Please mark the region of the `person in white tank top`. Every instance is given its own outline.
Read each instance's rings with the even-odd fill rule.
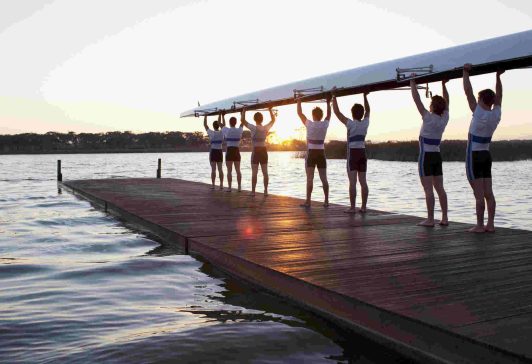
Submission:
[[[468,231],[476,233],[495,232],[494,222],[496,206],[496,202],[492,186],[492,177],[491,173],[492,161],[489,146],[493,135],[501,119],[501,109],[503,92],[502,83],[500,77],[504,70],[496,71],[496,90],[486,89],[479,92],[477,100],[474,95],[469,76],[473,66],[465,63],[463,71],[463,84],[468,103],[473,114],[469,130],[466,160],[466,172],[476,200],[476,215],[477,221],[476,226]],[[487,204],[488,217],[486,225],[484,225],[484,214]]]
[[[364,106],[356,102],[351,109],[352,119],[348,118],[340,112],[336,97],[333,92],[332,104],[334,112],[337,117],[347,128],[347,172],[349,180],[349,186],[350,208],[344,212],[349,213],[356,213],[356,188],[357,180],[359,181],[361,188],[362,201],[360,211],[361,213],[365,213],[367,209],[367,202],[369,191],[366,178],[367,166],[367,158],[365,148],[365,140],[369,126],[370,120],[370,106],[367,97],[368,93],[364,93]]]
[[[311,196],[313,188],[313,183],[315,168],[317,167],[322,184],[324,193],[324,207],[329,207],[329,186],[326,171],[326,159],[324,151],[324,147],[325,139],[331,116],[331,110],[330,99],[327,99],[327,114],[322,122],[323,113],[322,109],[317,107],[312,110],[313,121],[309,120],[302,112],[301,99],[297,99],[297,113],[307,130],[307,154],[305,159],[306,177],[306,200],[302,207],[311,207]]]
[[[241,123],[251,131],[253,149],[251,158],[252,174],[252,191],[251,195],[255,197],[256,184],[257,186],[258,169],[260,165],[263,174],[264,186],[264,196],[268,196],[268,187],[269,179],[267,162],[268,164],[268,155],[266,147],[266,141],[269,131],[275,123],[276,119],[271,107],[269,110],[271,120],[268,124],[263,125],[263,114],[257,111],[254,115],[255,126],[246,121],[245,116],[246,109],[242,109],[241,116]]]
[[[449,95],[446,86],[447,80],[442,80],[442,91],[443,97],[438,95],[432,96],[429,111],[425,108],[421,100],[415,80],[411,79],[410,84],[412,97],[422,118],[422,124],[419,137],[419,149],[418,170],[421,182],[425,195],[427,211],[427,219],[417,224],[418,226],[431,227],[435,226],[434,214],[435,202],[434,190],[436,191],[440,203],[442,215],[439,225],[443,226],[448,226],[448,201],[446,192],[443,183],[443,173],[442,160],[440,152],[440,146],[443,133],[449,121]]]
[[[215,189],[216,172],[216,168],[218,171],[220,182],[220,189],[223,190],[223,170],[222,166],[223,162],[223,152],[222,148],[223,138],[223,134],[220,128],[221,121],[220,120],[220,115],[217,120],[213,122],[213,130],[210,129],[207,122],[207,115],[204,116],[204,127],[207,133],[209,139],[210,145],[209,159],[211,167],[211,180],[212,184],[211,189]]]
[[[221,112],[222,124],[222,133],[223,133],[227,148],[226,155],[227,178],[228,184],[228,188],[227,192],[232,192],[232,170],[234,165],[237,174],[238,192],[241,192],[241,179],[242,179],[240,167],[241,158],[239,147],[243,132],[243,126],[242,122],[238,128],[236,126],[237,120],[234,116],[229,119],[230,128],[226,126],[225,117],[225,112]]]

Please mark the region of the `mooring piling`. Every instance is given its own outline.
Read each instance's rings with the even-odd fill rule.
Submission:
[[[62,182],[62,177],[61,164],[61,160],[57,160],[57,180],[58,182]]]
[[[161,158],[159,158],[158,161],[158,167],[157,171],[156,178],[160,179],[161,177]]]

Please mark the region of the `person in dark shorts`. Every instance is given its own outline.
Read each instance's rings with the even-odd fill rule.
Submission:
[[[367,208],[367,203],[369,191],[366,179],[367,165],[367,161],[365,145],[365,141],[370,121],[370,107],[367,98],[367,93],[364,94],[364,106],[356,102],[351,109],[352,119],[348,118],[340,112],[337,101],[333,91],[332,104],[334,113],[337,117],[347,128],[347,172],[349,180],[349,186],[350,208],[344,212],[349,213],[356,213],[356,188],[357,180],[359,181],[361,189],[362,200],[360,212],[365,213]]]
[[[473,114],[469,130],[466,158],[466,169],[467,177],[473,190],[476,202],[476,210],[477,224],[470,231],[476,233],[495,232],[494,220],[496,207],[496,202],[492,186],[492,176],[491,172],[492,162],[489,146],[493,135],[501,119],[501,110],[503,90],[500,75],[505,72],[501,70],[496,73],[496,91],[486,89],[479,92],[478,99],[475,98],[469,76],[473,65],[465,63],[463,71],[463,84],[468,103]],[[488,216],[486,225],[484,225],[484,213],[487,204]]]
[[[443,175],[442,160],[440,152],[441,139],[449,120],[449,95],[446,86],[447,80],[442,81],[442,91],[443,97],[438,95],[432,96],[429,111],[425,108],[420,98],[417,85],[414,79],[411,79],[410,84],[413,99],[422,118],[422,125],[419,138],[419,149],[418,170],[421,183],[424,188],[428,218],[418,224],[418,226],[433,227],[435,226],[434,214],[435,202],[434,190],[436,190],[441,207],[442,217],[439,224],[443,226],[448,226],[448,210],[447,195],[443,185]]]
[[[252,191],[251,195],[255,196],[259,164],[263,173],[264,183],[264,196],[268,196],[268,187],[269,179],[267,162],[268,164],[268,155],[266,145],[266,139],[270,130],[273,126],[276,119],[271,107],[269,109],[271,120],[268,124],[263,125],[263,114],[257,111],[254,115],[254,120],[256,124],[254,125],[246,121],[245,116],[245,109],[242,109],[241,116],[241,123],[251,131],[253,149],[251,158],[252,174]]]
[[[322,184],[324,193],[324,207],[328,207],[329,203],[329,185],[326,172],[326,159],[324,149],[325,139],[331,116],[331,108],[329,98],[327,101],[327,114],[322,122],[323,112],[321,108],[317,107],[312,110],[312,121],[305,116],[302,111],[301,98],[297,99],[297,111],[300,118],[307,131],[307,152],[305,160],[306,176],[306,200],[302,207],[311,207],[311,196],[313,188],[313,183],[315,168],[317,167]]]
[[[216,173],[216,169],[218,169],[219,176],[220,182],[220,189],[223,189],[223,170],[222,166],[223,162],[223,153],[222,149],[223,137],[222,131],[220,129],[221,120],[220,122],[220,115],[217,120],[213,122],[213,130],[210,129],[207,123],[207,117],[205,114],[204,119],[204,127],[208,135],[210,146],[209,159],[211,167],[211,178],[212,184],[211,189],[215,189]]]
[[[240,149],[239,147],[243,131],[243,126],[242,122],[238,128],[236,126],[237,121],[236,117],[231,117],[229,120],[230,127],[226,127],[225,118],[225,113],[221,112],[222,124],[222,130],[226,143],[227,148],[226,155],[227,178],[228,184],[228,188],[227,192],[232,192],[232,170],[234,165],[237,174],[238,192],[241,192],[241,175],[240,164],[241,160]]]

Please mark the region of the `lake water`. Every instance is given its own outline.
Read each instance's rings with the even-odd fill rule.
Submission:
[[[399,362],[401,358],[359,337],[354,337],[281,299],[259,291],[227,277],[208,264],[174,250],[161,247],[154,239],[133,230],[81,200],[65,192],[59,193],[55,180],[56,159],[62,159],[64,179],[140,177],[154,177],[158,157],[163,158],[163,176],[206,182],[211,178],[206,153],[183,154],[143,154],[0,156],[0,363],[103,362],[159,363],[164,362],[251,362],[264,363],[287,362],[343,362],[366,363]],[[370,208],[406,213],[423,216],[424,201],[415,163],[371,161],[369,163]],[[498,203],[497,225],[532,230],[531,161],[494,164],[494,182]],[[270,153],[270,193],[304,197],[305,185],[303,160],[294,158],[294,153]],[[474,222],[474,201],[466,180],[463,163],[445,163],[444,168],[452,221]],[[332,202],[348,204],[345,160],[328,160]],[[249,153],[243,153],[243,188],[250,189]],[[314,199],[323,198],[319,182],[316,178]]]

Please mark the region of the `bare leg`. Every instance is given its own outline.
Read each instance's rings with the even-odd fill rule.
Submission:
[[[238,188],[238,192],[242,191],[241,190],[241,183],[242,177],[240,167],[240,162],[236,161],[234,163],[236,171],[237,177]]]
[[[360,211],[364,214],[367,210],[367,203],[369,192],[369,190],[366,178],[366,172],[358,172],[358,178],[360,182],[362,199],[362,203]]]
[[[269,175],[268,174],[268,167],[266,163],[260,165],[262,170],[264,187],[264,195],[267,196],[268,194]]]
[[[221,162],[217,162],[218,171],[219,175],[220,185],[220,190],[223,190],[224,172],[223,174],[223,163]]]
[[[318,169],[320,179],[322,183],[324,194],[324,207],[328,207],[329,205],[329,185],[327,177],[327,169],[325,168]]]
[[[211,180],[212,186],[211,184],[211,189],[213,189],[215,188],[216,172],[216,162],[210,162],[211,168]]]
[[[424,190],[426,200],[427,214],[428,216],[426,220],[417,224],[419,226],[434,227],[434,211],[435,199],[433,191],[433,185],[432,176],[419,177]]]
[[[259,165],[257,164],[252,164],[252,196],[255,196],[255,193],[257,182],[258,169]]]
[[[495,232],[494,220],[496,207],[496,202],[492,187],[492,178],[485,178],[483,186],[484,186],[484,196],[487,206],[488,214],[488,218],[487,223],[485,227],[485,232]]]
[[[306,167],[306,199],[305,203],[300,206],[305,207],[310,207],[311,205],[311,197],[313,189],[313,183],[315,167],[310,168],[309,166],[307,169]]]
[[[442,217],[440,221],[440,225],[444,226],[448,226],[448,208],[447,195],[443,185],[443,176],[433,176],[433,182],[434,188],[437,192],[441,208],[442,213]]]
[[[356,205],[356,190],[357,176],[357,172],[348,170],[349,186],[349,187],[350,208],[344,212],[349,213],[355,213],[356,211],[355,207]]]
[[[485,200],[484,189],[484,178],[479,178],[469,182],[473,190],[476,202],[476,211],[477,223],[475,227],[468,231],[476,233],[481,233],[485,232],[484,223]]]
[[[228,192],[231,192],[232,186],[232,170],[233,162],[231,161],[226,161],[227,173],[228,188]]]

